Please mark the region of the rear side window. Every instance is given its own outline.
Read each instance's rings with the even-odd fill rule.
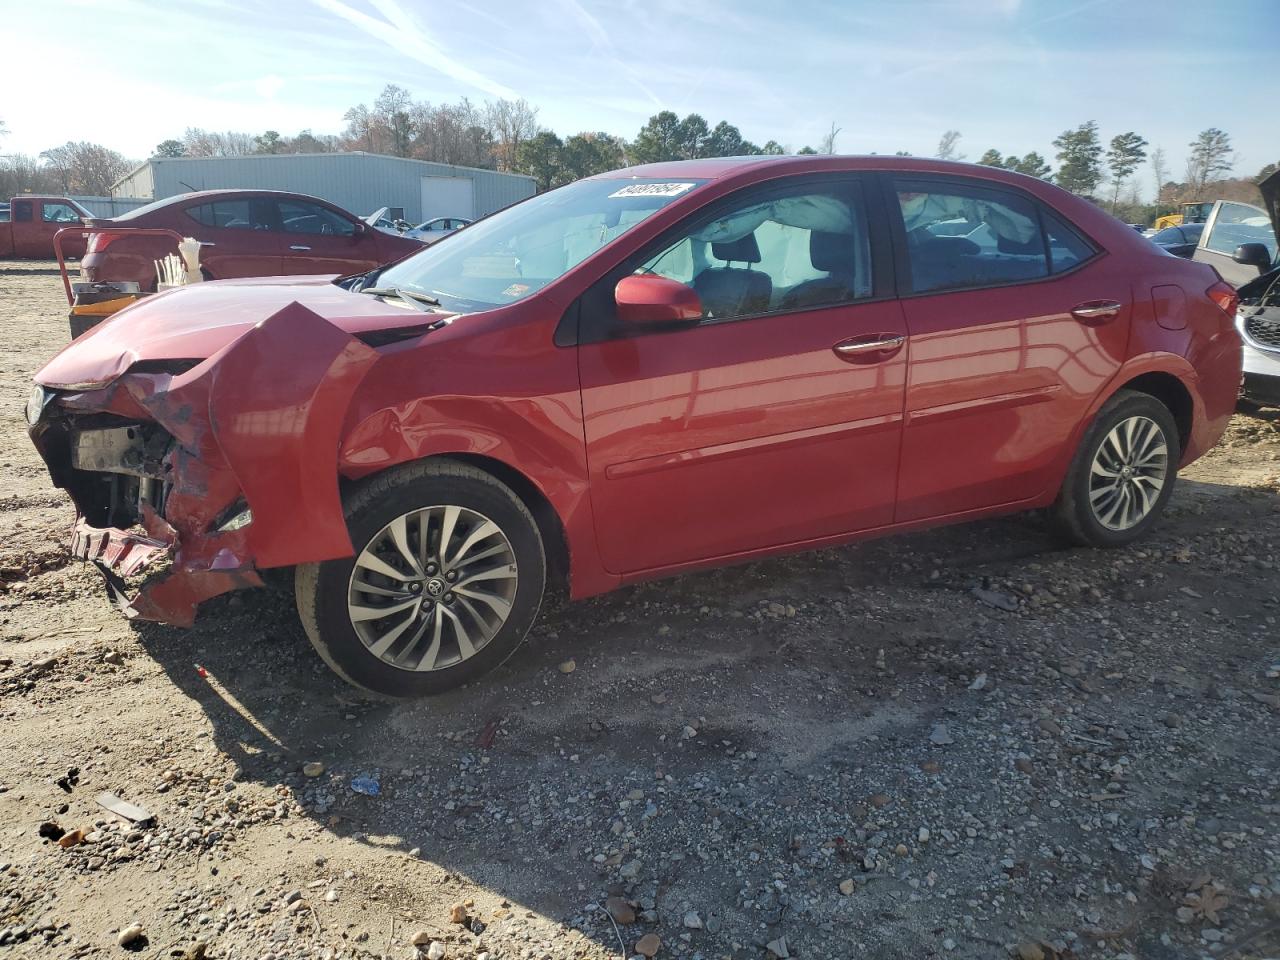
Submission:
[[[895,189],[907,236],[907,250],[914,293],[1009,284],[1047,277],[1050,273],[1049,253],[1036,206],[1016,193],[957,184],[895,180]]]
[[[15,201],[13,204],[13,219],[17,222],[29,222],[33,220],[33,203],[30,201]]]
[[[262,216],[254,216],[261,211],[254,210],[256,206],[247,198],[222,200],[187,208],[186,213],[204,226],[226,229],[252,229],[263,230],[271,228]]]

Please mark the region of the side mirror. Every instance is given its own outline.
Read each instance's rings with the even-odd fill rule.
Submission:
[[[355,224],[355,232],[357,235],[366,233],[369,225],[362,221],[357,221]]]
[[[615,289],[618,320],[628,324],[656,324],[693,321],[703,318],[703,309],[699,296],[691,287],[678,281],[655,275],[630,275],[620,280]]]
[[[1257,242],[1251,242],[1237,246],[1232,259],[1239,264],[1255,266],[1262,274],[1270,269],[1272,261],[1272,256],[1265,244]]]

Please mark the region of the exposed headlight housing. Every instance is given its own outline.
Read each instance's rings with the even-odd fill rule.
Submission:
[[[47,390],[41,384],[34,384],[24,409],[25,420],[29,425],[33,425],[39,421],[45,408],[54,395],[52,391]]]
[[[253,520],[252,512],[243,498],[239,498],[212,522],[211,528],[214,532],[223,533],[238,531],[250,525]]]

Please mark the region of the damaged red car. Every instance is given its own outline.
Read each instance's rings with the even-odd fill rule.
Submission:
[[[1130,543],[1157,522],[1180,468],[1213,447],[1232,413],[1240,381],[1241,344],[1234,327],[1236,294],[1209,266],[1169,256],[1091,204],[1043,181],[992,168],[910,158],[760,157],[656,165],[613,172],[545,193],[490,217],[400,263],[354,278],[279,278],[205,283],[145,298],[71,344],[41,371],[26,411],[33,440],[79,512],[72,550],[100,566],[114,595],[130,616],[190,625],[200,602],[292,567],[299,619],[320,655],[346,680],[386,695],[411,696],[443,691],[489,671],[517,650],[549,588],[581,598],[644,579],[931,525],[1043,507],[1071,541],[1100,547]]]

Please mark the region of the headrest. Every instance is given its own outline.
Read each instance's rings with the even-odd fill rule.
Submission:
[[[853,255],[854,238],[847,234],[813,230],[810,237],[810,259],[814,269],[830,273],[852,273],[854,268]]]
[[[723,261],[734,261],[752,263],[759,263],[761,259],[759,248],[754,233],[750,233],[737,240],[711,243],[711,250],[714,257]]]

